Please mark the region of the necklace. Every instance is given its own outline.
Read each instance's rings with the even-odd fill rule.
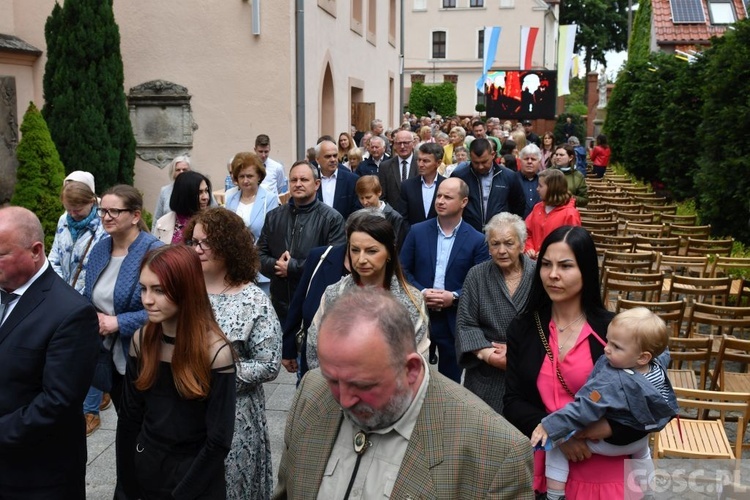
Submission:
[[[162,341],[167,344],[174,345],[175,343],[175,337],[172,337],[162,333]]]
[[[575,320],[569,323],[563,327],[558,327],[557,329],[559,333],[563,333],[569,328],[580,321],[585,315],[585,313],[581,313]],[[560,352],[567,346],[570,341],[575,335],[569,333],[564,342],[559,343],[558,348],[558,352]]]

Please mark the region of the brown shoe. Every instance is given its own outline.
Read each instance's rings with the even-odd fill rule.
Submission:
[[[101,421],[99,415],[89,413],[85,414],[86,426],[86,435],[87,437],[94,433],[101,425]]]
[[[99,411],[103,411],[109,408],[112,402],[110,394],[105,392],[102,397],[102,401],[99,407]]]

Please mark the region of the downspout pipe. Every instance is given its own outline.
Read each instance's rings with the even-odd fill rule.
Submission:
[[[397,116],[399,125],[402,119],[404,111],[405,98],[404,77],[404,69],[405,65],[404,52],[405,28],[404,30],[405,9],[404,4],[406,0],[401,0],[400,5],[400,66],[399,70],[400,74],[400,87],[399,108]]]
[[[296,90],[296,159],[303,159],[306,157],[305,136],[305,109],[306,105],[305,96],[305,62],[304,39],[304,0],[296,0],[295,17],[295,68]]]

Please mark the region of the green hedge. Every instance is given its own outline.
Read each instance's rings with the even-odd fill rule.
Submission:
[[[446,82],[440,84],[426,85],[420,82],[415,82],[412,87],[409,99],[408,111],[418,116],[428,116],[431,111],[443,116],[452,116],[456,114],[457,96],[455,87],[452,83]]]

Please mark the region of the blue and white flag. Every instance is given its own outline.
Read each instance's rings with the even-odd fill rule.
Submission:
[[[498,45],[499,38],[501,31],[501,27],[497,26],[493,27],[484,27],[484,42],[483,65],[483,71],[482,75],[476,84],[477,89],[484,94],[484,85],[488,73],[495,61]]]

